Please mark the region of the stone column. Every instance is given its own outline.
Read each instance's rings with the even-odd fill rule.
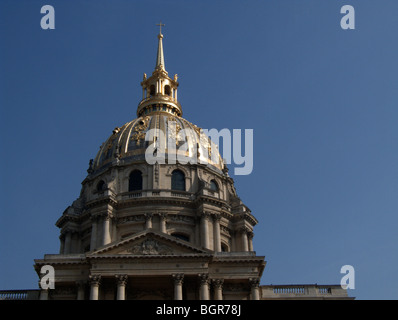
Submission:
[[[209,245],[208,228],[209,230],[208,224],[209,214],[205,213],[203,213],[201,217],[201,243],[203,248],[209,249]]]
[[[160,216],[160,231],[164,233],[167,233],[166,221],[167,219],[167,213],[161,213]]]
[[[80,236],[78,231],[72,231],[72,235],[71,240],[72,238],[71,245],[70,253],[75,253],[80,251]]]
[[[115,276],[117,280],[117,300],[125,300],[125,289],[127,282],[128,276],[124,274],[125,275],[117,275]]]
[[[209,284],[208,274],[206,273],[202,274],[199,274],[200,282],[200,300],[209,300],[209,288],[208,284]]]
[[[72,234],[70,230],[66,230],[65,235],[64,252],[64,254],[68,254],[71,253],[72,238]]]
[[[110,229],[110,221],[111,217],[107,215],[103,217],[103,232],[102,245],[106,245],[110,243],[111,242]]]
[[[145,213],[145,215],[146,223],[145,228],[148,229],[152,228],[152,215],[153,217],[152,213]]]
[[[113,216],[112,223],[112,237],[111,235],[112,241],[116,241],[117,239],[117,219],[114,217]]]
[[[183,299],[182,290],[182,286],[183,282],[184,274],[173,274],[174,286],[174,300],[181,300]]]
[[[41,289],[40,292],[40,300],[48,300],[48,290],[50,289]]]
[[[84,286],[84,282],[82,281],[76,281],[77,289],[77,300],[84,300],[84,288],[85,290]]]
[[[200,230],[200,219],[197,217],[194,218],[195,228],[195,245],[200,246],[201,246],[201,242],[200,235],[201,231]]]
[[[217,300],[223,300],[222,289],[223,284],[224,280],[222,279],[213,279],[212,282],[213,282],[214,292],[214,299]]]
[[[247,235],[248,231],[247,228],[244,227],[240,229],[241,235],[241,251],[247,252],[248,250],[249,252],[248,245],[248,239]]]
[[[213,226],[214,232],[214,251],[217,252],[221,252],[221,247],[220,228],[220,222],[221,218],[220,215],[215,215],[214,217],[213,215],[214,222]]]
[[[248,235],[248,241],[249,251],[252,251],[250,252],[254,251],[253,244],[253,240],[254,234],[253,232],[249,232]]]
[[[259,289],[259,285],[260,281],[259,278],[249,278],[249,282],[251,287],[251,299],[254,300],[259,300],[260,298]]]
[[[91,217],[92,224],[91,235],[90,250],[93,251],[97,246],[97,217],[93,216],[95,217]]]
[[[59,238],[60,240],[60,249],[59,253],[62,254],[64,253],[65,243],[65,238],[64,234],[61,234]]]
[[[101,277],[101,275],[90,275],[89,278],[91,288],[90,289],[90,300],[98,300],[99,296],[99,288]]]

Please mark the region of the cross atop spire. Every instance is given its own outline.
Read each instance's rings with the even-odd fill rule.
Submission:
[[[156,25],[160,27],[160,31],[158,37],[159,40],[158,45],[157,57],[156,61],[156,65],[155,70],[164,70],[165,72],[165,64],[164,60],[163,47],[162,40],[163,36],[161,32],[162,25],[163,26],[165,26],[165,24],[162,24],[160,20],[160,23]]]
[[[162,34],[161,31],[162,26],[165,26],[165,24],[162,24],[161,20],[159,24],[155,24],[160,27],[160,31],[159,34]]]

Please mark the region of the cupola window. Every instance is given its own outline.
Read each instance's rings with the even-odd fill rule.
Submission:
[[[213,191],[218,192],[218,186],[215,180],[211,180],[210,183],[210,189]]]
[[[169,85],[166,85],[164,89],[165,95],[171,96],[171,89]]]
[[[155,85],[151,85],[150,88],[150,96],[154,96],[156,92]]]
[[[106,185],[104,181],[102,180],[98,182],[97,187],[97,191],[100,192],[104,192],[102,191],[106,190]]]
[[[172,178],[171,189],[174,190],[181,191],[185,191],[185,177],[184,173],[180,170],[177,169],[172,172]]]
[[[132,171],[129,177],[129,192],[134,191],[142,190],[142,175],[141,171],[137,170],[133,170],[135,171]]]

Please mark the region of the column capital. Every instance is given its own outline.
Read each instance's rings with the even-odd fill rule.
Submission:
[[[129,275],[123,274],[118,274],[116,275],[115,276],[115,277],[119,286],[125,286],[127,284],[128,276]]]
[[[201,273],[203,274],[198,274],[199,279],[201,284],[203,285],[204,284],[208,284],[209,282],[209,274],[207,273]]]
[[[172,274],[173,279],[175,284],[181,284],[183,283],[184,275],[183,273],[180,273],[176,274]]]
[[[148,220],[152,219],[153,215],[153,213],[148,212],[144,214],[145,219]]]
[[[209,219],[211,216],[211,212],[205,211],[201,213],[201,218],[205,219]]]
[[[254,288],[258,288],[260,283],[260,278],[256,277],[252,278],[249,278],[249,282],[251,287]]]
[[[245,225],[244,227],[239,228],[238,231],[243,234],[248,234],[250,232],[249,227],[248,229]]]
[[[216,214],[212,214],[214,222],[215,221],[216,222],[220,222],[221,220],[221,214],[217,213]]]
[[[224,281],[224,279],[212,279],[212,283],[215,288],[221,289],[223,285]]]
[[[104,220],[110,220],[114,218],[114,215],[111,213],[108,212],[101,214],[101,218]]]
[[[93,275],[89,275],[89,281],[91,285],[99,285],[101,280],[101,275],[99,274],[91,274]]]
[[[165,212],[161,212],[163,213],[158,213],[159,217],[162,219],[167,219],[168,214]]]

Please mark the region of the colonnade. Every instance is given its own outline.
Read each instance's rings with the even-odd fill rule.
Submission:
[[[223,289],[224,279],[220,278],[210,279],[208,273],[198,274],[198,279],[200,283],[198,295],[200,300],[210,300],[210,288],[212,285],[214,292],[214,300],[223,300]],[[128,275],[124,274],[115,274],[115,280],[117,285],[116,290],[116,300],[126,300],[126,287],[128,279]],[[99,296],[101,281],[101,275],[97,274],[89,275],[90,294],[89,299],[92,300],[99,300]],[[183,292],[184,274],[182,273],[172,274],[174,286],[174,300],[183,300]],[[249,282],[251,289],[251,300],[260,300],[259,285],[259,278],[249,278]],[[77,289],[77,300],[84,300],[85,287],[83,281],[76,281]],[[48,300],[48,289],[46,290],[41,290],[41,300]]]
[[[221,229],[220,225],[221,217],[219,214],[212,214],[205,212],[200,216],[199,237],[200,245],[204,248],[218,252],[222,252],[221,241]],[[111,243],[112,239],[116,239],[116,223],[112,215],[107,214],[103,215],[98,215],[91,217],[92,224],[91,231],[91,236],[90,249],[91,251],[97,248]],[[253,241],[252,243],[253,234],[248,228],[243,227],[236,231],[236,235],[231,239],[233,248],[229,251],[253,251]],[[67,254],[77,252],[81,252],[78,230],[69,229],[64,230],[61,236],[61,246],[60,253]],[[159,217],[159,231],[163,233],[167,233],[167,213],[158,213]],[[145,228],[149,229],[153,227],[152,221],[154,213],[145,213]],[[211,243],[209,223],[212,223],[213,228],[213,243]],[[235,250],[237,246],[240,250]]]

